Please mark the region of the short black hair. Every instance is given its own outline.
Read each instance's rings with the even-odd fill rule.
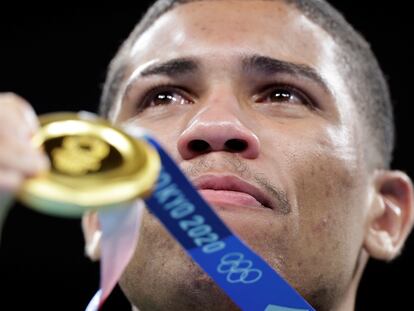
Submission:
[[[344,76],[351,95],[358,107],[358,111],[367,129],[365,140],[367,148],[373,152],[368,152],[369,157],[368,162],[375,168],[388,168],[391,164],[395,137],[395,128],[392,103],[388,84],[375,56],[368,42],[345,20],[344,16],[324,0],[265,0],[269,1],[283,1],[297,8],[308,18],[327,32],[334,40],[340,48],[337,56],[341,63],[340,69]],[[207,0],[158,0],[150,7],[128,37],[124,42],[111,62],[109,67],[100,102],[100,113],[104,116],[108,116],[112,104],[116,101],[120,87],[125,78],[126,69],[128,65],[128,53],[138,38],[162,15],[177,6],[190,2]]]

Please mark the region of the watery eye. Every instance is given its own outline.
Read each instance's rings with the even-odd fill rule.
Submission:
[[[283,102],[291,100],[293,96],[289,90],[280,89],[276,89],[269,93],[268,97],[271,102]]]
[[[164,92],[156,94],[155,94],[152,100],[152,105],[163,105],[177,103],[180,99],[181,97],[178,95],[172,92]]]
[[[169,105],[174,104],[172,105],[183,104],[187,104],[190,102],[189,101],[177,92],[168,90],[166,91],[156,91],[151,95],[148,97],[146,106],[152,106]]]
[[[312,106],[310,100],[304,95],[299,91],[294,90],[289,87],[276,87],[268,90],[263,96],[260,101],[265,103],[296,104],[308,106],[308,105]]]

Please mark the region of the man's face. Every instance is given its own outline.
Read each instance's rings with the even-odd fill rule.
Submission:
[[[330,304],[346,291],[353,276],[364,238],[364,224],[368,198],[368,176],[360,149],[359,126],[355,105],[351,100],[338,67],[337,47],[330,36],[292,7],[278,1],[201,1],[179,6],[161,17],[138,40],[131,51],[127,85],[121,99],[112,109],[113,122],[147,128],[157,137],[229,227],[268,262],[315,306]],[[162,310],[187,309],[196,310],[199,305],[208,310],[229,310],[231,304],[206,275],[193,263],[153,216],[147,213],[135,255],[120,283],[130,300],[140,308],[155,310],[154,301]]]

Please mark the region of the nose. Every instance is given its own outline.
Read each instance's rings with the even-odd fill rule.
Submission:
[[[260,148],[259,138],[251,130],[241,123],[235,114],[223,109],[206,109],[195,116],[180,136],[178,142],[178,150],[183,159],[187,160],[206,153],[223,151],[222,152],[236,153],[247,159],[253,159],[258,157]]]

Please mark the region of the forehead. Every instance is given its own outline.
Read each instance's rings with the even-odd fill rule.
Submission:
[[[335,59],[335,44],[329,35],[292,6],[280,1],[228,1],[197,1],[180,5],[160,17],[134,44],[130,54],[132,63],[137,65],[156,60],[165,60],[178,57],[200,55],[232,58],[233,55],[250,54],[259,54],[295,63],[311,65],[316,69],[325,70],[332,69]]]

